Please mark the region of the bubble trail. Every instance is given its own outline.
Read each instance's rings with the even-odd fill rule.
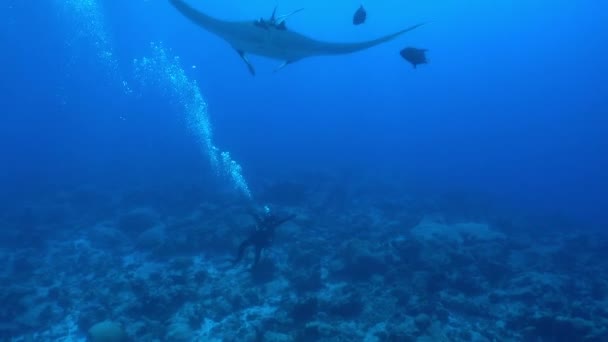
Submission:
[[[229,152],[221,150],[214,144],[212,126],[209,119],[207,103],[201,93],[196,81],[189,79],[180,64],[179,57],[168,54],[161,44],[151,43],[152,56],[134,60],[135,74],[142,84],[149,85],[151,82],[178,102],[182,106],[185,113],[189,129],[194,133],[203,151],[207,156],[211,165],[218,175],[227,177],[235,188],[248,198],[252,196],[250,189],[242,173],[242,168],[231,156]]]

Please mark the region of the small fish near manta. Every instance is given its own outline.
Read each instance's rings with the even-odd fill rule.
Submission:
[[[428,62],[425,52],[426,54],[427,49],[420,49],[412,47],[406,47],[400,51],[400,55],[407,61],[412,64],[413,68],[417,68],[417,65],[422,64],[427,64]],[[353,25],[360,25],[365,23],[367,17],[367,13],[362,3],[359,8],[355,12],[353,16]]]
[[[364,23],[365,23],[367,17],[367,13],[363,5],[360,5],[360,6],[356,11],[353,16],[353,25],[360,25]]]
[[[400,51],[400,55],[407,61],[412,64],[413,68],[417,68],[417,65],[422,64],[427,64],[428,62],[426,57],[426,53],[429,49],[421,49],[413,47],[406,47]]]

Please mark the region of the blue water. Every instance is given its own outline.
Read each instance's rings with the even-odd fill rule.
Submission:
[[[239,56],[226,42],[189,22],[166,1],[53,0],[35,3],[9,0],[0,5],[0,123],[0,183],[5,232],[17,229],[12,223],[27,208],[42,208],[84,190],[124,199],[136,188],[144,199],[132,208],[118,206],[101,214],[110,199],[75,200],[62,219],[83,235],[92,226],[145,204],[172,218],[191,215],[202,202],[218,206],[274,206],[297,210],[339,188],[335,207],[323,209],[338,215],[372,215],[366,204],[406,200],[424,214],[441,212],[447,221],[509,221],[521,231],[603,232],[607,228],[608,194],[608,65],[608,5],[593,0],[571,1],[405,1],[389,0],[366,3],[367,23],[354,27],[351,22],[358,1],[285,0],[278,3],[280,13],[306,8],[286,21],[290,29],[321,40],[350,42],[371,39],[423,21],[427,24],[388,43],[355,54],[304,59],[275,72],[280,62],[256,56],[249,56],[258,73],[253,77]],[[250,20],[270,16],[275,1],[190,1],[195,7],[221,19]],[[414,69],[398,53],[406,45],[428,49],[429,63]],[[45,322],[0,331],[3,339],[48,329]],[[55,229],[34,233],[42,245],[71,236]],[[306,213],[307,224],[324,226],[313,210]],[[407,209],[398,206],[393,216],[386,214],[382,222],[392,222]],[[7,238],[2,249],[12,256],[12,240]],[[34,221],[46,222],[34,209]],[[232,245],[217,253],[233,254]],[[29,240],[26,223],[24,236],[14,241]],[[76,329],[84,336],[86,323]],[[275,186],[288,183],[287,191]]]
[[[362,172],[382,170],[398,173],[420,185],[462,191],[482,191],[505,198],[521,206],[553,211],[601,222],[605,208],[606,170],[606,83],[608,74],[604,62],[606,29],[598,2],[556,2],[513,5],[508,2],[472,4],[464,8],[456,2],[409,4],[400,9],[398,2],[368,5],[370,21],[359,28],[348,24],[353,4],[346,2],[328,8],[322,3],[280,3],[285,11],[301,6],[307,9],[289,19],[289,26],[319,39],[352,41],[372,37],[419,22],[431,23],[385,45],[353,55],[307,59],[274,73],[277,62],[251,57],[260,72],[252,78],[241,61],[224,42],[189,23],[167,4],[141,1],[128,4],[100,3],[99,15],[119,69],[127,80],[133,59],[149,55],[149,42],[162,42],[178,56],[188,76],[197,80],[210,108],[210,115],[217,141],[243,165],[245,177],[267,177],[303,169],[352,167]],[[177,122],[181,113],[149,109],[166,106],[166,101],[149,98],[133,104],[95,59],[94,42],[75,37],[75,46],[66,47],[66,41],[87,29],[81,18],[70,17],[57,2],[35,8],[10,1],[3,20],[4,71],[3,84],[3,158],[12,166],[2,175],[11,185],[16,177],[28,187],[30,172],[49,172],[53,183],[67,181],[65,175],[79,172],[77,167],[94,168],[92,162],[104,163],[112,170],[112,160],[134,150],[145,162],[156,163],[138,144],[152,143],[166,165],[197,157],[185,152],[193,144],[184,138],[184,127]],[[274,5],[261,1],[248,4],[210,4],[207,11],[219,17],[241,19],[266,15]],[[414,71],[396,52],[406,45],[428,48],[430,64]],[[124,178],[131,173],[126,166]],[[183,149],[171,144],[185,144]]]

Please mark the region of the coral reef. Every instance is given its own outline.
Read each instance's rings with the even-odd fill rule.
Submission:
[[[343,185],[340,192],[358,196],[331,197],[337,186],[330,181],[317,183],[315,191],[301,191],[283,206],[277,201],[275,208],[296,212],[297,218],[277,231],[276,241],[256,268],[231,263],[240,240],[247,234],[251,222],[243,205],[223,201],[176,204],[158,200],[142,203],[129,194],[115,195],[115,201],[124,205],[105,205],[103,210],[72,210],[84,206],[76,193],[61,194],[61,198],[45,198],[26,210],[0,218],[6,228],[18,221],[43,235],[34,246],[4,242],[0,254],[4,267],[0,272],[0,321],[0,339],[14,341],[43,340],[75,340],[118,341],[117,337],[140,341],[164,340],[169,341],[337,341],[608,341],[608,237],[590,230],[540,230],[519,221],[506,226],[484,217],[439,215],[432,205],[421,205],[403,192],[379,196],[366,185]],[[303,185],[280,183],[268,187],[267,198],[289,197],[288,189],[304,189]],[[103,195],[88,194],[90,207],[105,201]],[[5,228],[3,236],[15,237],[15,232]],[[184,196],[195,202],[201,198]]]

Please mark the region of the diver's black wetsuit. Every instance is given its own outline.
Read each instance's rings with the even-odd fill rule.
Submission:
[[[274,237],[275,229],[282,224],[294,218],[297,215],[290,215],[284,218],[279,218],[271,214],[267,214],[261,217],[259,215],[253,214],[256,221],[255,230],[250,234],[248,238],[241,243],[239,247],[237,256],[233,263],[234,264],[238,263],[243,257],[246,249],[250,246],[255,247],[255,259],[252,267],[255,267],[259,261],[262,250],[270,245]]]

